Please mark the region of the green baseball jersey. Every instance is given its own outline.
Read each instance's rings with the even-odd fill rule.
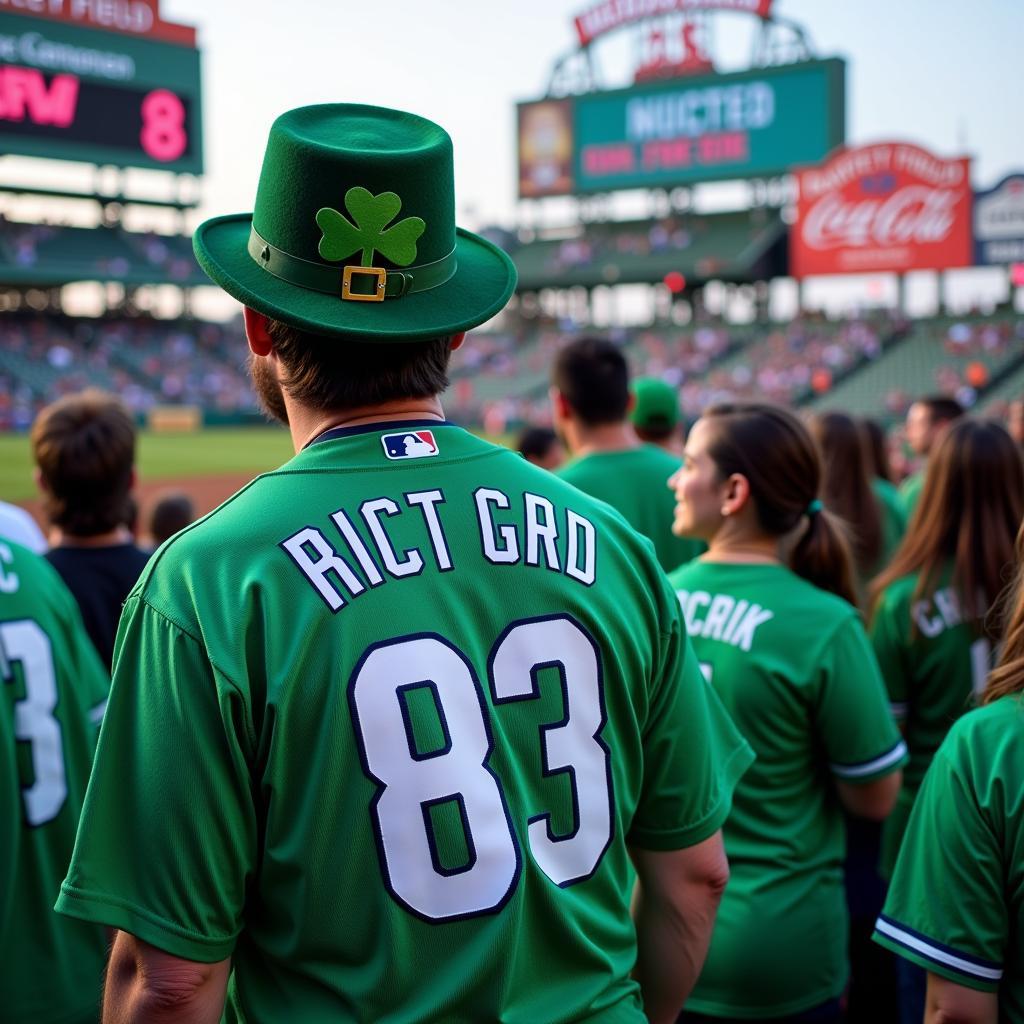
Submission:
[[[173,954],[203,962],[233,958],[227,1019],[251,1021],[640,1021],[627,847],[682,848],[712,835],[727,815],[734,781],[753,756],[701,679],[671,587],[646,542],[612,510],[541,469],[452,425],[428,421],[333,431],[160,548],[130,597],[119,629],[112,694],[73,859],[57,909],[122,928]]]
[[[645,444],[634,448],[617,451],[592,453],[572,460],[557,470],[558,475],[583,491],[607,503],[620,512],[631,526],[653,542],[658,560],[665,571],[670,572],[700,554],[706,548],[700,541],[677,537],[671,531],[674,515],[675,499],[666,482],[680,468],[681,460],[658,446]]]
[[[714,563],[700,559],[672,574],[693,646],[707,678],[758,757],[738,785],[724,835],[732,876],[721,903],[708,959],[686,1009],[714,1016],[751,1018],[789,1016],[837,997],[846,985],[847,916],[842,873],[845,839],[842,813],[833,780],[863,784],[897,769],[906,758],[905,747],[891,719],[881,678],[856,610],[846,602],[811,585],[782,565]]]
[[[918,572],[894,581],[880,597],[872,617],[870,636],[889,694],[893,714],[903,729],[910,756],[898,802],[883,828],[881,869],[885,876],[891,873],[918,789],[934,755],[954,722],[972,706],[974,698],[984,688],[993,658],[990,639],[980,634],[974,622],[964,619],[961,600],[951,584],[953,567],[949,562],[921,598],[913,599],[919,580]]]
[[[908,522],[913,515],[923,488],[927,466],[923,466],[919,470],[905,478],[898,488],[899,496],[903,506],[905,518]]]
[[[63,1024],[97,1021],[106,955],[105,935],[99,926],[58,917],[51,907],[70,857],[110,681],[86,633],[75,600],[47,561],[12,543],[0,543],[0,757],[0,951],[0,1016],[4,1021]]]
[[[912,814],[882,914],[876,925],[874,940],[933,973],[970,988],[998,992],[1000,1021],[1024,1021],[1024,705],[1019,692],[965,715],[952,728],[929,769]]]

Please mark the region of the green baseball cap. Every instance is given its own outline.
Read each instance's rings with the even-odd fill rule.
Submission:
[[[199,226],[192,240],[197,260],[210,278],[233,297],[265,315],[314,333],[374,341],[423,341],[468,330],[491,318],[505,306],[515,287],[516,271],[509,257],[494,244],[456,226],[452,142],[439,125],[411,113],[356,104],[327,104],[300,108],[283,113],[271,126],[253,213],[215,217]]]
[[[661,379],[650,377],[641,377],[633,380],[630,387],[634,398],[634,404],[629,418],[634,426],[640,429],[661,429],[674,428],[680,421],[679,399],[676,390]]]

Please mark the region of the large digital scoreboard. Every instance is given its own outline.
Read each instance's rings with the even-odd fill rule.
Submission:
[[[203,169],[200,55],[192,28],[160,22],[156,0],[101,4],[87,0],[0,0],[0,154],[16,154],[121,166],[134,166],[200,174]],[[96,12],[124,12],[124,18],[97,19]]]
[[[600,192],[630,188],[671,187],[706,181],[771,176],[784,173],[794,165],[818,162],[845,140],[845,61],[836,57],[724,74],[704,74],[654,81],[621,89],[518,104],[519,195],[523,198]]]

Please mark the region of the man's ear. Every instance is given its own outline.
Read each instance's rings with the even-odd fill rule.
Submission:
[[[250,349],[254,355],[264,357],[269,356],[273,349],[273,343],[268,331],[268,317],[246,306],[243,311],[246,336]]]
[[[466,332],[460,332],[450,337],[450,350],[454,351],[460,348],[463,344],[466,336]]]
[[[561,421],[571,418],[572,413],[572,408],[565,396],[560,390],[553,386],[549,390],[549,397],[553,407],[556,417]]]

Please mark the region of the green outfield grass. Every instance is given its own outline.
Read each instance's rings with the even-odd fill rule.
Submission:
[[[290,436],[285,428],[265,427],[245,428],[210,428],[194,433],[155,433],[144,431],[140,433],[138,462],[141,478],[146,481],[232,473],[257,473],[279,466],[293,455]],[[0,435],[0,499],[17,502],[35,497],[29,441],[26,435]]]

